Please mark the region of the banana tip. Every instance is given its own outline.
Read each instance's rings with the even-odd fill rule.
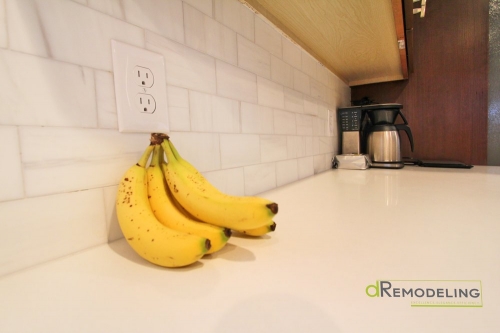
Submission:
[[[273,224],[269,226],[270,231],[274,232],[276,228],[276,224],[274,221]]]
[[[268,207],[273,214],[277,214],[278,212],[278,204],[276,203],[269,203],[271,204],[267,204],[266,207]]]

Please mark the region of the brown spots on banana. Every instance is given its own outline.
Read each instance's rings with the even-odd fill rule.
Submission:
[[[205,247],[207,251],[210,250],[211,246],[211,243],[209,239],[206,239],[205,243]]]

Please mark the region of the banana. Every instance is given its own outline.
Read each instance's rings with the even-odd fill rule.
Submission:
[[[275,231],[276,227],[276,223],[274,221],[270,221],[270,223],[258,228],[246,230],[236,230],[246,235],[253,236],[262,236],[270,232],[271,232]]]
[[[236,230],[244,230],[255,229],[264,226],[269,223],[278,211],[278,204],[260,197],[233,196],[225,194],[217,190],[193,167],[190,168],[181,163],[182,159],[177,159],[172,151],[168,138],[165,136],[161,144],[167,156],[168,163],[161,166],[162,167],[167,184],[176,200],[191,214],[197,219],[211,224]]]
[[[160,145],[155,145],[152,160],[150,165],[147,169],[147,176],[149,200],[153,212],[156,217],[161,223],[170,228],[190,234],[201,236],[210,240],[211,247],[207,254],[216,252],[223,248],[231,235],[231,230],[201,222],[195,221],[184,215],[175,205],[175,201],[165,183],[165,179],[161,167],[161,163],[163,160],[163,151]]]
[[[190,265],[202,257],[210,248],[210,240],[202,237],[173,230],[160,223],[153,214],[148,199],[146,171],[145,167],[154,147],[150,145],[145,151],[138,163],[127,170],[120,182],[116,199],[116,211],[120,227],[128,243],[139,256],[154,264],[166,267],[178,267]]]

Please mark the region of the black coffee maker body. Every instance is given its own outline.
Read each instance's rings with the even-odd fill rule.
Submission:
[[[363,107],[364,115],[363,130],[365,141],[364,150],[371,160],[371,167],[397,169],[405,167],[401,154],[401,144],[400,131],[404,131],[407,135],[410,142],[412,153],[414,148],[413,138],[411,130],[405,117],[401,111],[402,104],[384,104],[368,105]],[[398,116],[403,120],[403,124],[395,124]]]

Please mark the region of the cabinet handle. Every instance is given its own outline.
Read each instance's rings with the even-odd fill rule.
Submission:
[[[420,17],[423,18],[425,16],[426,6],[426,0],[413,0],[413,2],[421,2],[421,8],[414,8],[413,10],[413,14],[417,14],[420,13]]]

